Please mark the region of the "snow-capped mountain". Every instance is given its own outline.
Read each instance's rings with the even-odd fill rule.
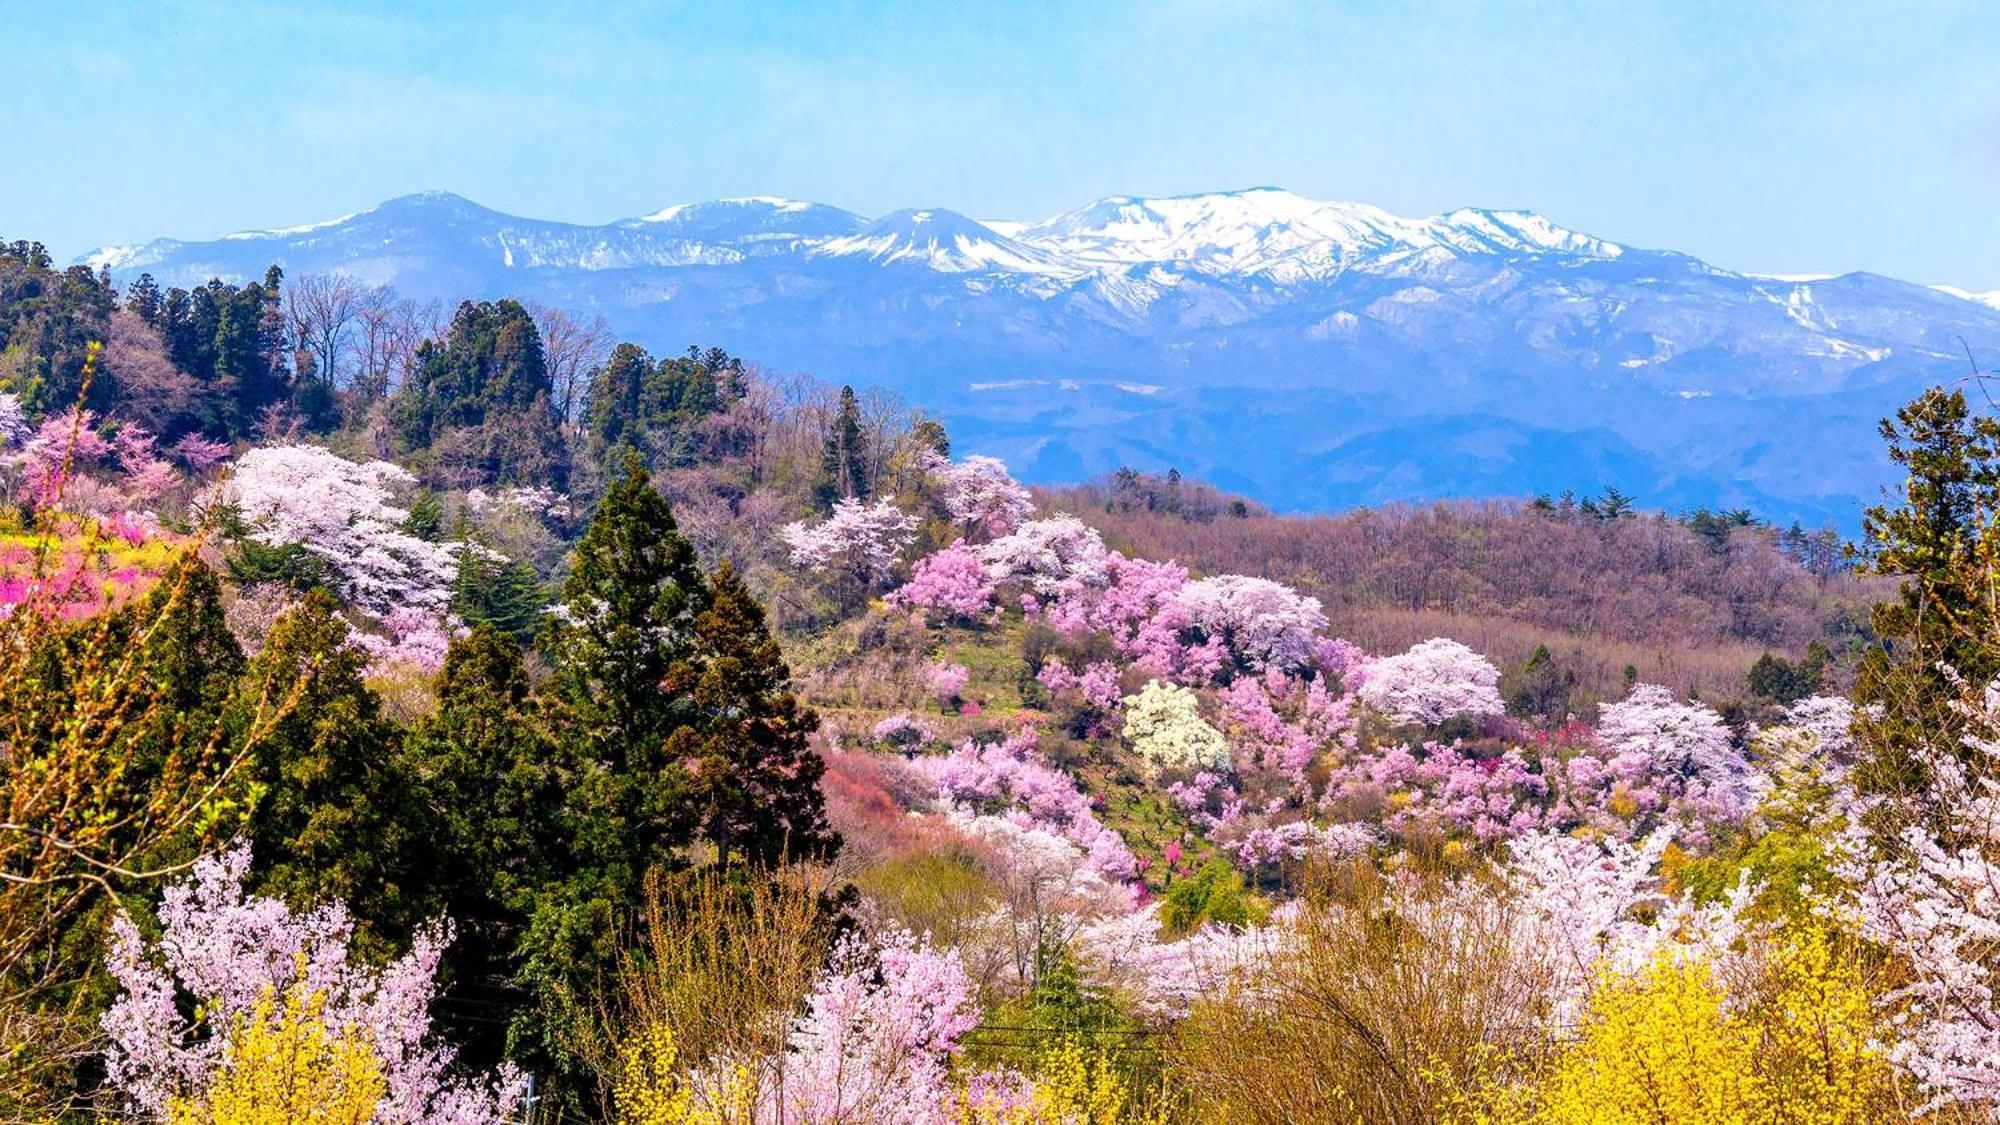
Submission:
[[[1726,505],[1845,522],[1888,475],[1871,423],[1921,385],[1963,373],[1965,340],[1988,367],[2000,345],[2000,296],[1910,284],[1868,274],[1786,279],[1735,273],[1671,251],[1641,249],[1564,227],[1531,211],[1463,209],[1423,218],[1262,188],[1166,198],[1110,197],[1046,219],[980,222],[944,208],[899,211],[873,219],[821,204],[765,196],[682,204],[596,226],[510,217],[442,191],[408,196],[338,219],[199,242],[167,240],[102,250],[81,259],[126,281],[148,271],[164,286],[257,277],[274,261],[293,274],[340,271],[426,299],[516,295],[601,313],[625,335],[660,351],[714,343],[771,366],[896,388],[950,423],[960,449],[1000,452],[1040,479],[1077,478],[1125,463],[1201,474],[1293,510],[1387,500],[1619,486],[1657,503]]]

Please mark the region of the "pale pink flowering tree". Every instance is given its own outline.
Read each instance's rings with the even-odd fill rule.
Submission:
[[[1667,800],[1682,800],[1699,822],[1736,823],[1746,816],[1763,792],[1764,782],[1735,746],[1727,726],[1715,711],[1699,703],[1681,703],[1664,687],[1638,683],[1623,701],[1602,705],[1597,726],[1597,739],[1610,753],[1609,766],[1614,777],[1636,786],[1652,786]]]
[[[830,515],[815,525],[797,521],[780,528],[778,535],[794,565],[816,574],[835,573],[851,581],[863,590],[872,590],[892,577],[902,554],[915,536],[917,520],[886,499],[870,502],[849,498],[836,502]]]
[[[1434,638],[1416,645],[1403,654],[1378,659],[1365,666],[1364,679],[1356,694],[1363,702],[1394,721],[1434,726],[1452,718],[1479,719],[1504,714],[1504,704],[1497,688],[1499,672],[1490,662],[1463,644],[1444,638]]]
[[[920,559],[912,566],[910,579],[886,599],[893,604],[934,612],[956,620],[971,620],[985,615],[993,608],[994,586],[991,578],[976,552],[961,539],[944,549]]]
[[[1930,1098],[1923,1111],[1953,1105],[2000,1106],[2000,687],[1989,687],[1978,704],[1960,706],[1969,723],[1962,754],[1924,742],[1916,752],[1929,780],[1926,792],[1901,798],[1904,827],[1889,848],[1871,858],[1861,829],[1851,826],[1845,837],[1845,869],[1855,883],[1860,932],[1898,956],[1910,979],[1886,998],[1897,1035],[1889,1056],[1918,1081]]]
[[[1300,669],[1314,661],[1318,637],[1328,624],[1317,599],[1301,595],[1285,585],[1262,578],[1228,574],[1189,582],[1177,595],[1191,625],[1224,644],[1239,664],[1255,672],[1273,668],[1288,671]]]
[[[980,556],[995,583],[1020,583],[1040,597],[1054,597],[1066,581],[1093,582],[1102,575],[1107,553],[1099,534],[1072,515],[1064,514],[1026,522],[1005,535],[979,547]]]
[[[406,606],[394,608],[380,618],[387,637],[358,629],[350,631],[348,643],[368,654],[372,665],[378,670],[397,665],[407,665],[432,675],[442,669],[446,654],[453,639],[469,632],[454,614],[443,611]]]
[[[0,448],[17,446],[27,441],[34,430],[18,397],[10,393],[0,392]]]
[[[964,665],[941,661],[929,665],[926,674],[929,687],[941,704],[948,704],[960,697],[969,681],[969,671]]]
[[[449,603],[459,563],[454,545],[426,541],[403,530],[410,513],[394,501],[393,489],[415,484],[408,472],[385,462],[354,463],[318,446],[293,445],[254,448],[239,458],[220,491],[220,500],[236,506],[254,539],[272,546],[297,544],[324,561],[335,576],[341,594],[353,604],[379,615],[404,607],[441,610]]]
[[[1003,462],[996,458],[974,455],[955,463],[935,456],[930,464],[930,471],[946,509],[965,536],[975,539],[1004,536],[1012,532],[1032,515],[1034,505],[1029,491],[1012,477]]]
[[[890,931],[871,944],[853,936],[843,941],[807,1000],[805,1011],[791,1027],[787,1050],[771,1064],[780,1071],[757,1083],[762,1097],[756,1116],[760,1122],[839,1123],[863,1121],[885,1125],[946,1125],[957,1120],[950,1064],[962,1049],[962,1039],[981,1021],[972,980],[959,956],[901,931]]]
[[[200,1097],[225,1061],[226,1038],[217,1033],[244,1019],[260,998],[299,985],[321,997],[330,1030],[357,1029],[382,1066],[388,1089],[373,1118],[388,1125],[472,1125],[506,1119],[520,1106],[524,1083],[509,1066],[492,1075],[453,1077],[454,1052],[431,1034],[429,1011],[440,954],[448,935],[442,930],[420,934],[410,953],[378,971],[349,960],[351,922],[343,906],[334,903],[300,914],[275,898],[245,896],[241,887],[251,861],[247,846],[197,861],[190,879],[167,889],[161,909],[162,935],[150,948],[131,919],[122,913],[114,920],[109,966],[122,991],[101,1020],[110,1045],[105,1058],[108,1085],[141,1120],[165,1120],[171,1100]],[[192,998],[196,1018],[185,1017],[181,997]]]

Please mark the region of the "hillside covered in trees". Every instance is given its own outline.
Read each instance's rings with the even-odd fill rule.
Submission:
[[[573,314],[503,299],[432,308],[335,276],[169,290],[110,281],[15,242],[0,258],[0,1119],[171,1122],[1253,1122],[1992,1121],[2000,1101],[1993,810],[2000,428],[1957,392],[1929,391],[1884,426],[1907,490],[1868,515],[1853,557],[1830,532],[1764,526],[1750,512],[1651,513],[1617,492],[1283,518],[1191,479],[1135,473],[1035,491],[890,394],[776,376],[712,347],[658,357]]]

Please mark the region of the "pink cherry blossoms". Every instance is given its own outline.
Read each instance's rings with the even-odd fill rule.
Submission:
[[[850,497],[836,502],[830,515],[815,525],[797,521],[781,528],[777,536],[788,549],[792,564],[814,573],[835,572],[849,577],[866,588],[890,579],[903,552],[915,536],[916,520],[886,499],[870,503]]]
[[[1014,480],[1004,463],[996,458],[974,455],[955,463],[940,457],[931,461],[930,470],[946,509],[965,536],[977,539],[989,539],[1010,534],[1033,513],[1033,501],[1027,489]]]
[[[900,931],[891,931],[872,944],[850,937],[836,950],[832,964],[807,998],[806,1009],[791,1028],[786,1053],[774,1063],[782,1072],[757,1083],[765,1098],[756,1115],[759,1122],[879,1122],[885,1125],[947,1125],[958,1120],[949,1067],[964,1038],[981,1020],[972,980],[959,956]]]
[[[1462,643],[1443,638],[1435,638],[1416,645],[1403,654],[1379,659],[1365,666],[1365,678],[1358,691],[1360,700],[1397,722],[1435,726],[1451,718],[1484,718],[1504,713],[1504,704],[1498,692],[1498,669]]]
[[[1318,601],[1268,579],[1229,575],[1190,581],[1178,594],[1190,624],[1223,643],[1242,665],[1256,672],[1273,668],[1290,671],[1308,666],[1315,656],[1315,641],[1328,624]]]
[[[374,1050],[388,1083],[374,1119],[389,1125],[485,1125],[516,1112],[524,1091],[520,1076],[507,1066],[493,1076],[452,1077],[453,1052],[431,1036],[429,1009],[445,933],[420,934],[409,954],[376,971],[349,959],[350,919],[338,903],[297,915],[278,899],[246,896],[241,889],[251,861],[246,846],[196,862],[191,879],[168,888],[161,909],[163,935],[150,949],[130,918],[121,913],[114,921],[109,966],[122,991],[101,1022],[111,1045],[106,1054],[107,1080],[131,1111],[148,1120],[164,1120],[171,1099],[199,1097],[224,1062],[226,1043],[213,1032],[240,1021],[262,997],[300,984],[323,997],[329,1029],[357,1028]],[[181,995],[193,997],[197,1019],[182,1014]]]
[[[220,499],[236,506],[254,538],[272,546],[296,544],[323,560],[337,577],[342,595],[353,604],[380,615],[404,607],[443,609],[449,602],[458,564],[453,546],[424,540],[403,530],[410,512],[393,501],[392,489],[415,484],[408,472],[385,462],[354,463],[315,445],[257,447],[242,456],[226,481]]]
[[[986,568],[975,551],[960,538],[947,548],[923,558],[913,565],[910,580],[888,597],[891,604],[931,611],[952,619],[967,621],[981,617],[993,608],[994,587]]]

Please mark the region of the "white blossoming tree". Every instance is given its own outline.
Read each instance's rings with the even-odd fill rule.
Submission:
[[[1153,770],[1228,770],[1231,760],[1224,735],[1200,716],[1196,694],[1184,687],[1153,680],[1144,685],[1137,694],[1125,698],[1124,738]]]
[[[1397,722],[1434,725],[1456,718],[1483,718],[1504,713],[1504,703],[1498,690],[1499,672],[1490,662],[1463,644],[1444,638],[1432,638],[1399,655],[1382,658],[1365,665],[1365,678],[1357,693],[1364,703]]]

